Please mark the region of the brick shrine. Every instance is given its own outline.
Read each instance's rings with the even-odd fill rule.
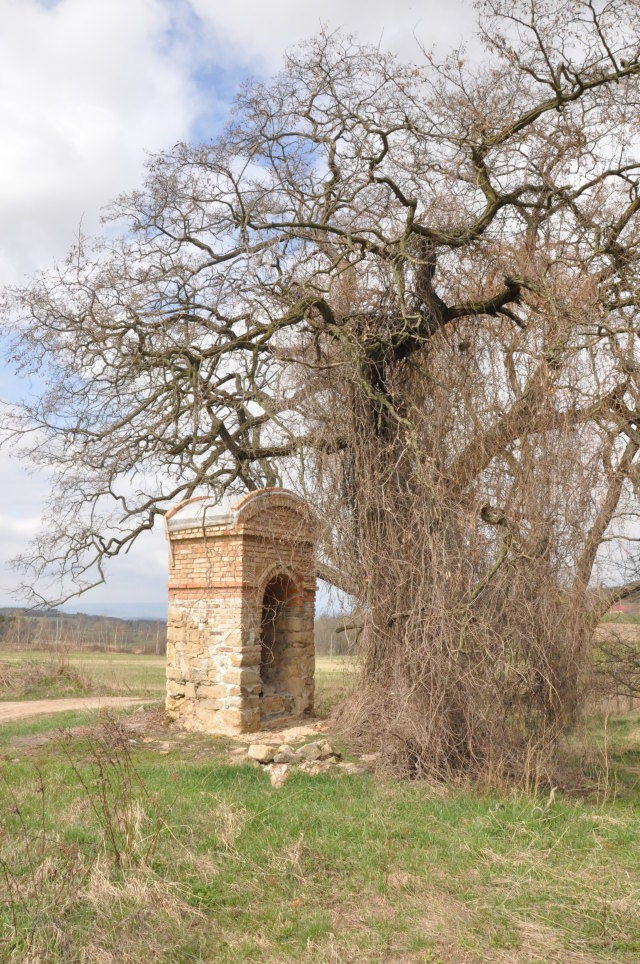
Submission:
[[[167,667],[167,716],[187,729],[211,733],[235,734],[311,715],[314,704],[314,608],[316,584],[314,519],[306,504],[290,491],[272,488],[254,491],[233,502],[217,503],[209,497],[189,499],[170,510],[165,517],[169,544]]]

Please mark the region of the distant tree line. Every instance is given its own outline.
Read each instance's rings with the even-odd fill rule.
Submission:
[[[158,619],[131,619],[83,614],[67,614],[55,609],[44,610],[0,609],[0,648],[41,649],[67,648],[85,650],[141,653],[162,655],[166,654],[166,621]],[[351,652],[355,643],[356,630],[349,628],[349,617],[343,616],[320,615],[315,624],[316,652],[321,655],[340,656]]]
[[[166,653],[166,621],[158,619],[124,619],[113,617],[63,613],[57,610],[38,611],[18,609],[0,610],[0,647],[32,649],[67,648],[86,650],[119,651],[162,654]]]
[[[324,614],[317,618],[315,622],[315,646],[316,654],[326,656],[343,656],[354,652],[356,641],[357,629],[351,625],[351,617],[344,614],[335,616]]]

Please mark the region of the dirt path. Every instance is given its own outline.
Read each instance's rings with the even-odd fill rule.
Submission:
[[[87,710],[113,707],[142,706],[154,702],[153,698],[106,696],[97,697],[65,698],[4,702],[0,702],[0,724],[19,720],[39,715],[47,715],[62,712]]]

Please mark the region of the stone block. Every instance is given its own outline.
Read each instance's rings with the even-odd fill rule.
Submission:
[[[230,695],[227,690],[227,695],[224,701],[226,706],[232,709],[236,710],[241,710],[245,707],[247,698],[241,695]]]
[[[186,689],[185,684],[178,683],[173,680],[167,680],[167,696],[174,698],[179,697],[184,699]]]
[[[287,633],[305,632],[309,632],[310,627],[308,622],[305,618],[290,616],[283,619],[283,631]]]
[[[259,762],[259,763],[266,764],[271,762],[274,760],[275,752],[275,747],[264,744],[251,744],[248,749],[248,757]]]
[[[224,681],[229,684],[234,684],[240,686],[246,686],[260,684],[260,676],[259,667],[229,667],[224,674]]]
[[[232,650],[241,649],[243,646],[243,637],[245,634],[241,628],[225,632],[223,638],[223,645]]]
[[[262,691],[262,683],[258,683],[250,686],[241,686],[233,684],[226,686],[226,694],[228,697],[241,698],[258,698]]]
[[[240,711],[228,710],[221,710],[215,714],[215,717],[210,717],[210,727],[209,732],[217,732],[231,735],[237,733],[244,732],[245,728],[243,716]]]
[[[229,657],[231,666],[235,668],[254,667],[259,667],[260,661],[261,651],[259,647],[251,647],[238,652],[232,652]]]
[[[290,764],[295,763],[298,759],[294,750],[289,745],[286,744],[279,746],[273,758],[275,763],[281,763]]]
[[[304,691],[304,685],[303,681],[299,676],[291,675],[287,680],[286,687],[288,694],[295,699],[301,697]]]
[[[292,709],[292,701],[286,697],[281,695],[274,696],[264,696],[260,702],[263,715],[268,716],[283,716],[289,714]]]
[[[316,743],[320,751],[321,759],[336,758],[340,758],[341,753],[335,749],[329,741],[324,738]]]
[[[208,683],[198,683],[196,689],[197,699],[223,699],[227,694],[227,689],[225,686],[218,684],[213,684],[206,682]]]
[[[207,698],[201,698],[196,700],[190,701],[191,705],[199,709],[208,714],[227,708],[228,703],[226,698],[219,699]]]
[[[321,759],[323,753],[317,743],[310,743],[303,746],[298,749],[296,755],[298,759],[310,762],[314,762]]]

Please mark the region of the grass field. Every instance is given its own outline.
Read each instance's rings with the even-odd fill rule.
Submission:
[[[582,775],[575,793],[557,793],[550,804],[548,786],[538,794],[485,792],[379,780],[371,775],[293,773],[282,789],[273,789],[265,771],[231,763],[231,740],[187,734],[165,727],[159,710],[119,714],[122,729],[91,714],[69,714],[0,727],[0,961],[82,962],[301,961],[637,961],[640,957],[640,714],[592,719],[561,748],[566,762]],[[122,677],[143,691],[162,686],[163,661],[155,658],[88,655],[80,668],[109,687]],[[318,660],[318,705],[331,706],[350,679],[349,664]]]
[[[66,652],[58,656],[49,652],[0,650],[0,700],[48,698],[71,695],[82,691],[81,679],[86,683],[86,691],[99,695],[115,695],[149,696],[156,694],[159,699],[163,698],[165,690],[166,657],[162,656],[96,652]],[[352,671],[350,661],[345,657],[316,657],[316,677],[321,708],[320,715],[325,715],[326,710],[337,701]],[[2,670],[8,668],[22,666],[26,663],[55,666],[58,660],[62,666],[68,666],[79,675],[68,674],[61,679],[44,678],[41,687],[37,684],[17,694],[15,688],[2,691]]]
[[[58,654],[49,652],[0,650],[0,700],[50,698],[76,695],[84,692],[101,695],[163,696],[165,687],[165,672],[166,660],[164,656],[158,656],[96,652],[65,652]],[[24,681],[27,685],[21,688],[2,685],[3,675],[11,677],[11,670],[21,668]],[[35,668],[47,668],[40,678],[38,672],[23,672],[30,664]]]

